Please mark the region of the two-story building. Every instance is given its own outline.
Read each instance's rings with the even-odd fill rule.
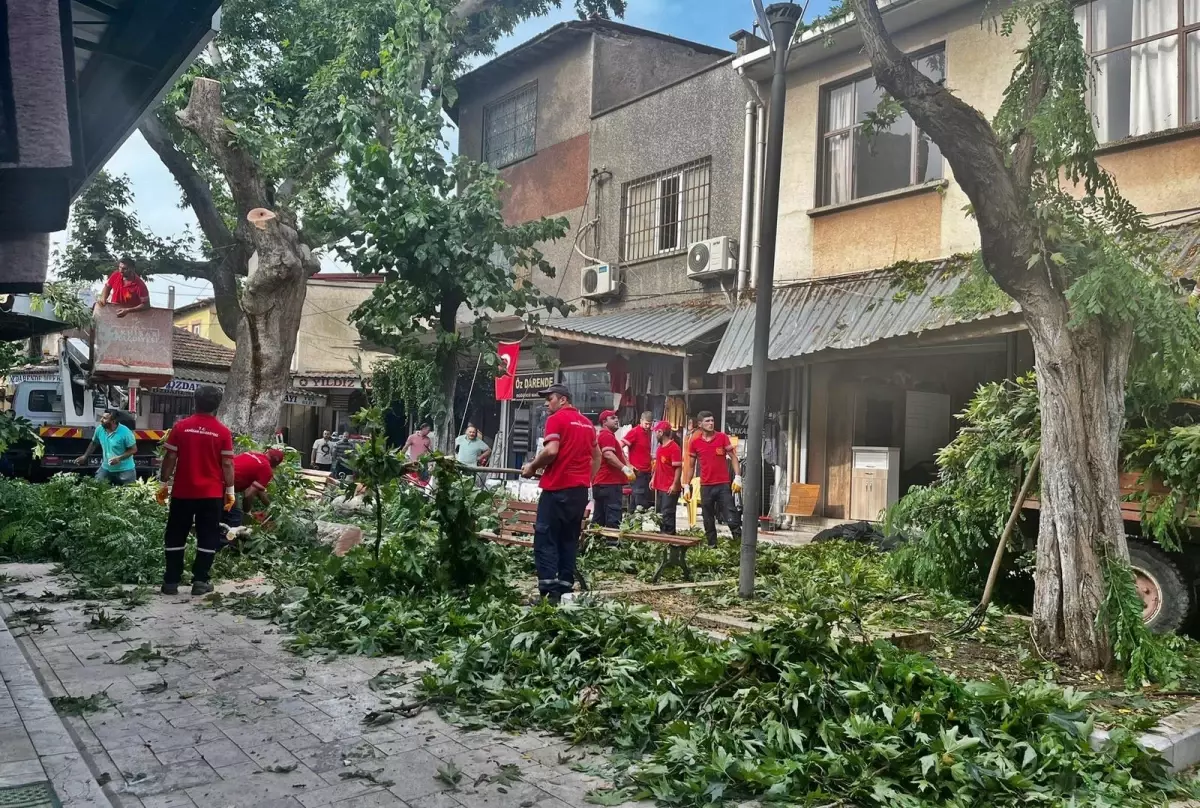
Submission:
[[[859,135],[860,126],[882,97],[863,54],[861,36],[852,19],[824,32],[811,32],[791,46],[769,360],[774,372],[770,415],[785,426],[786,460],[772,470],[780,481],[817,486],[815,514],[836,519],[876,518],[878,501],[866,487],[872,479],[899,477],[893,493],[929,479],[936,450],[948,443],[956,427],[953,418],[981,382],[1009,377],[1032,367],[1032,349],[1014,305],[983,314],[957,312],[945,303],[963,279],[966,262],[954,258],[979,246],[977,226],[966,212],[967,200],[938,149],[905,115],[873,139]],[[1173,237],[1165,257],[1184,273],[1200,267],[1200,2],[1195,0],[1092,0],[1076,8],[1085,44],[1099,68],[1089,100],[1101,145],[1100,163],[1115,175],[1125,195]],[[1024,39],[1000,35],[995,18],[1003,9],[972,0],[916,0],[884,6],[882,15],[897,44],[924,71],[988,116],[997,112]],[[751,363],[754,312],[751,298],[734,313],[708,370],[713,374],[746,374]],[[766,48],[742,48],[732,68],[767,91],[772,61]],[[858,452],[853,447],[875,447],[899,452]]]
[[[512,225],[542,217],[565,217],[571,225],[567,237],[543,248],[557,275],[531,278],[542,290],[574,305],[571,317],[546,319],[542,332],[549,338],[558,369],[540,372],[527,350],[521,359],[517,406],[501,420],[511,431],[512,462],[531,449],[539,427],[535,380],[559,379],[573,389],[579,409],[593,417],[615,404],[627,422],[648,409],[658,417],[703,409],[724,410],[725,389],[705,372],[749,269],[750,239],[742,234],[742,211],[755,177],[746,171],[747,114],[753,91],[731,67],[734,53],[609,21],[565,22],[466,74],[458,81],[459,103],[450,112],[459,127],[459,153],[494,166],[507,184],[503,199],[505,220]],[[481,384],[476,395],[491,399],[491,391]]]

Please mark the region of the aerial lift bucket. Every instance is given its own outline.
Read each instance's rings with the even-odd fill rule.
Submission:
[[[151,389],[166,386],[173,379],[173,310],[150,308],[128,313],[123,317],[118,317],[119,308],[113,304],[96,309],[90,347],[92,360],[91,377],[93,382]]]

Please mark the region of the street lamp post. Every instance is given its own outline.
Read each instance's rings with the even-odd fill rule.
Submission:
[[[760,266],[755,290],[756,298],[746,472],[743,499],[745,515],[740,554],[739,593],[742,598],[754,597],[759,512],[763,487],[762,447],[767,401],[768,355],[776,249],[778,209],[786,92],[786,70],[792,38],[802,15],[802,8],[792,3],[775,3],[765,11],[773,44],[774,69],[771,88],[760,236]]]

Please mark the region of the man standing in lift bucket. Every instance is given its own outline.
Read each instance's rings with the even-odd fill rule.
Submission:
[[[727,434],[715,430],[715,419],[712,412],[704,411],[698,414],[700,432],[690,440],[683,476],[684,480],[690,480],[695,463],[700,463],[700,503],[708,546],[713,547],[717,545],[716,519],[719,512],[724,523],[729,526],[735,543],[741,542],[741,518],[735,504],[733,494],[741,492],[742,484],[739,459]],[[685,501],[692,497],[689,483],[682,488]],[[731,483],[729,469],[731,460],[734,474]]]
[[[534,534],[534,553],[541,599],[557,605],[573,589],[578,545],[591,481],[600,464],[600,454],[593,425],[571,403],[569,389],[563,384],[554,384],[538,393],[545,399],[550,415],[546,423],[542,446],[536,457],[522,467],[522,477],[531,478],[543,468]]]
[[[170,495],[170,507],[164,538],[166,564],[162,594],[176,595],[182,576],[187,538],[194,524],[197,538],[197,550],[192,571],[192,595],[205,595],[213,590],[209,577],[214,558],[225,536],[220,524],[223,511],[229,511],[235,503],[234,488],[233,442],[230,430],[219,421],[215,414],[222,400],[222,392],[214,387],[205,384],[197,389],[195,395],[196,414],[179,421],[171,429],[165,443],[166,452],[161,471],[158,501],[165,504]]]

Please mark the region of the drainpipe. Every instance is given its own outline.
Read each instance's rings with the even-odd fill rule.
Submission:
[[[755,146],[755,135],[757,111],[757,103],[751,100],[746,103],[745,131],[739,247],[737,292],[742,293],[748,288],[750,273],[750,230],[753,211],[756,207],[753,196],[756,161]]]
[[[754,193],[752,225],[752,248],[750,262],[749,286],[752,290],[758,287],[758,276],[760,263],[761,243],[762,212],[768,114],[767,107],[762,105],[759,109],[757,132],[757,139],[754,178]]]

